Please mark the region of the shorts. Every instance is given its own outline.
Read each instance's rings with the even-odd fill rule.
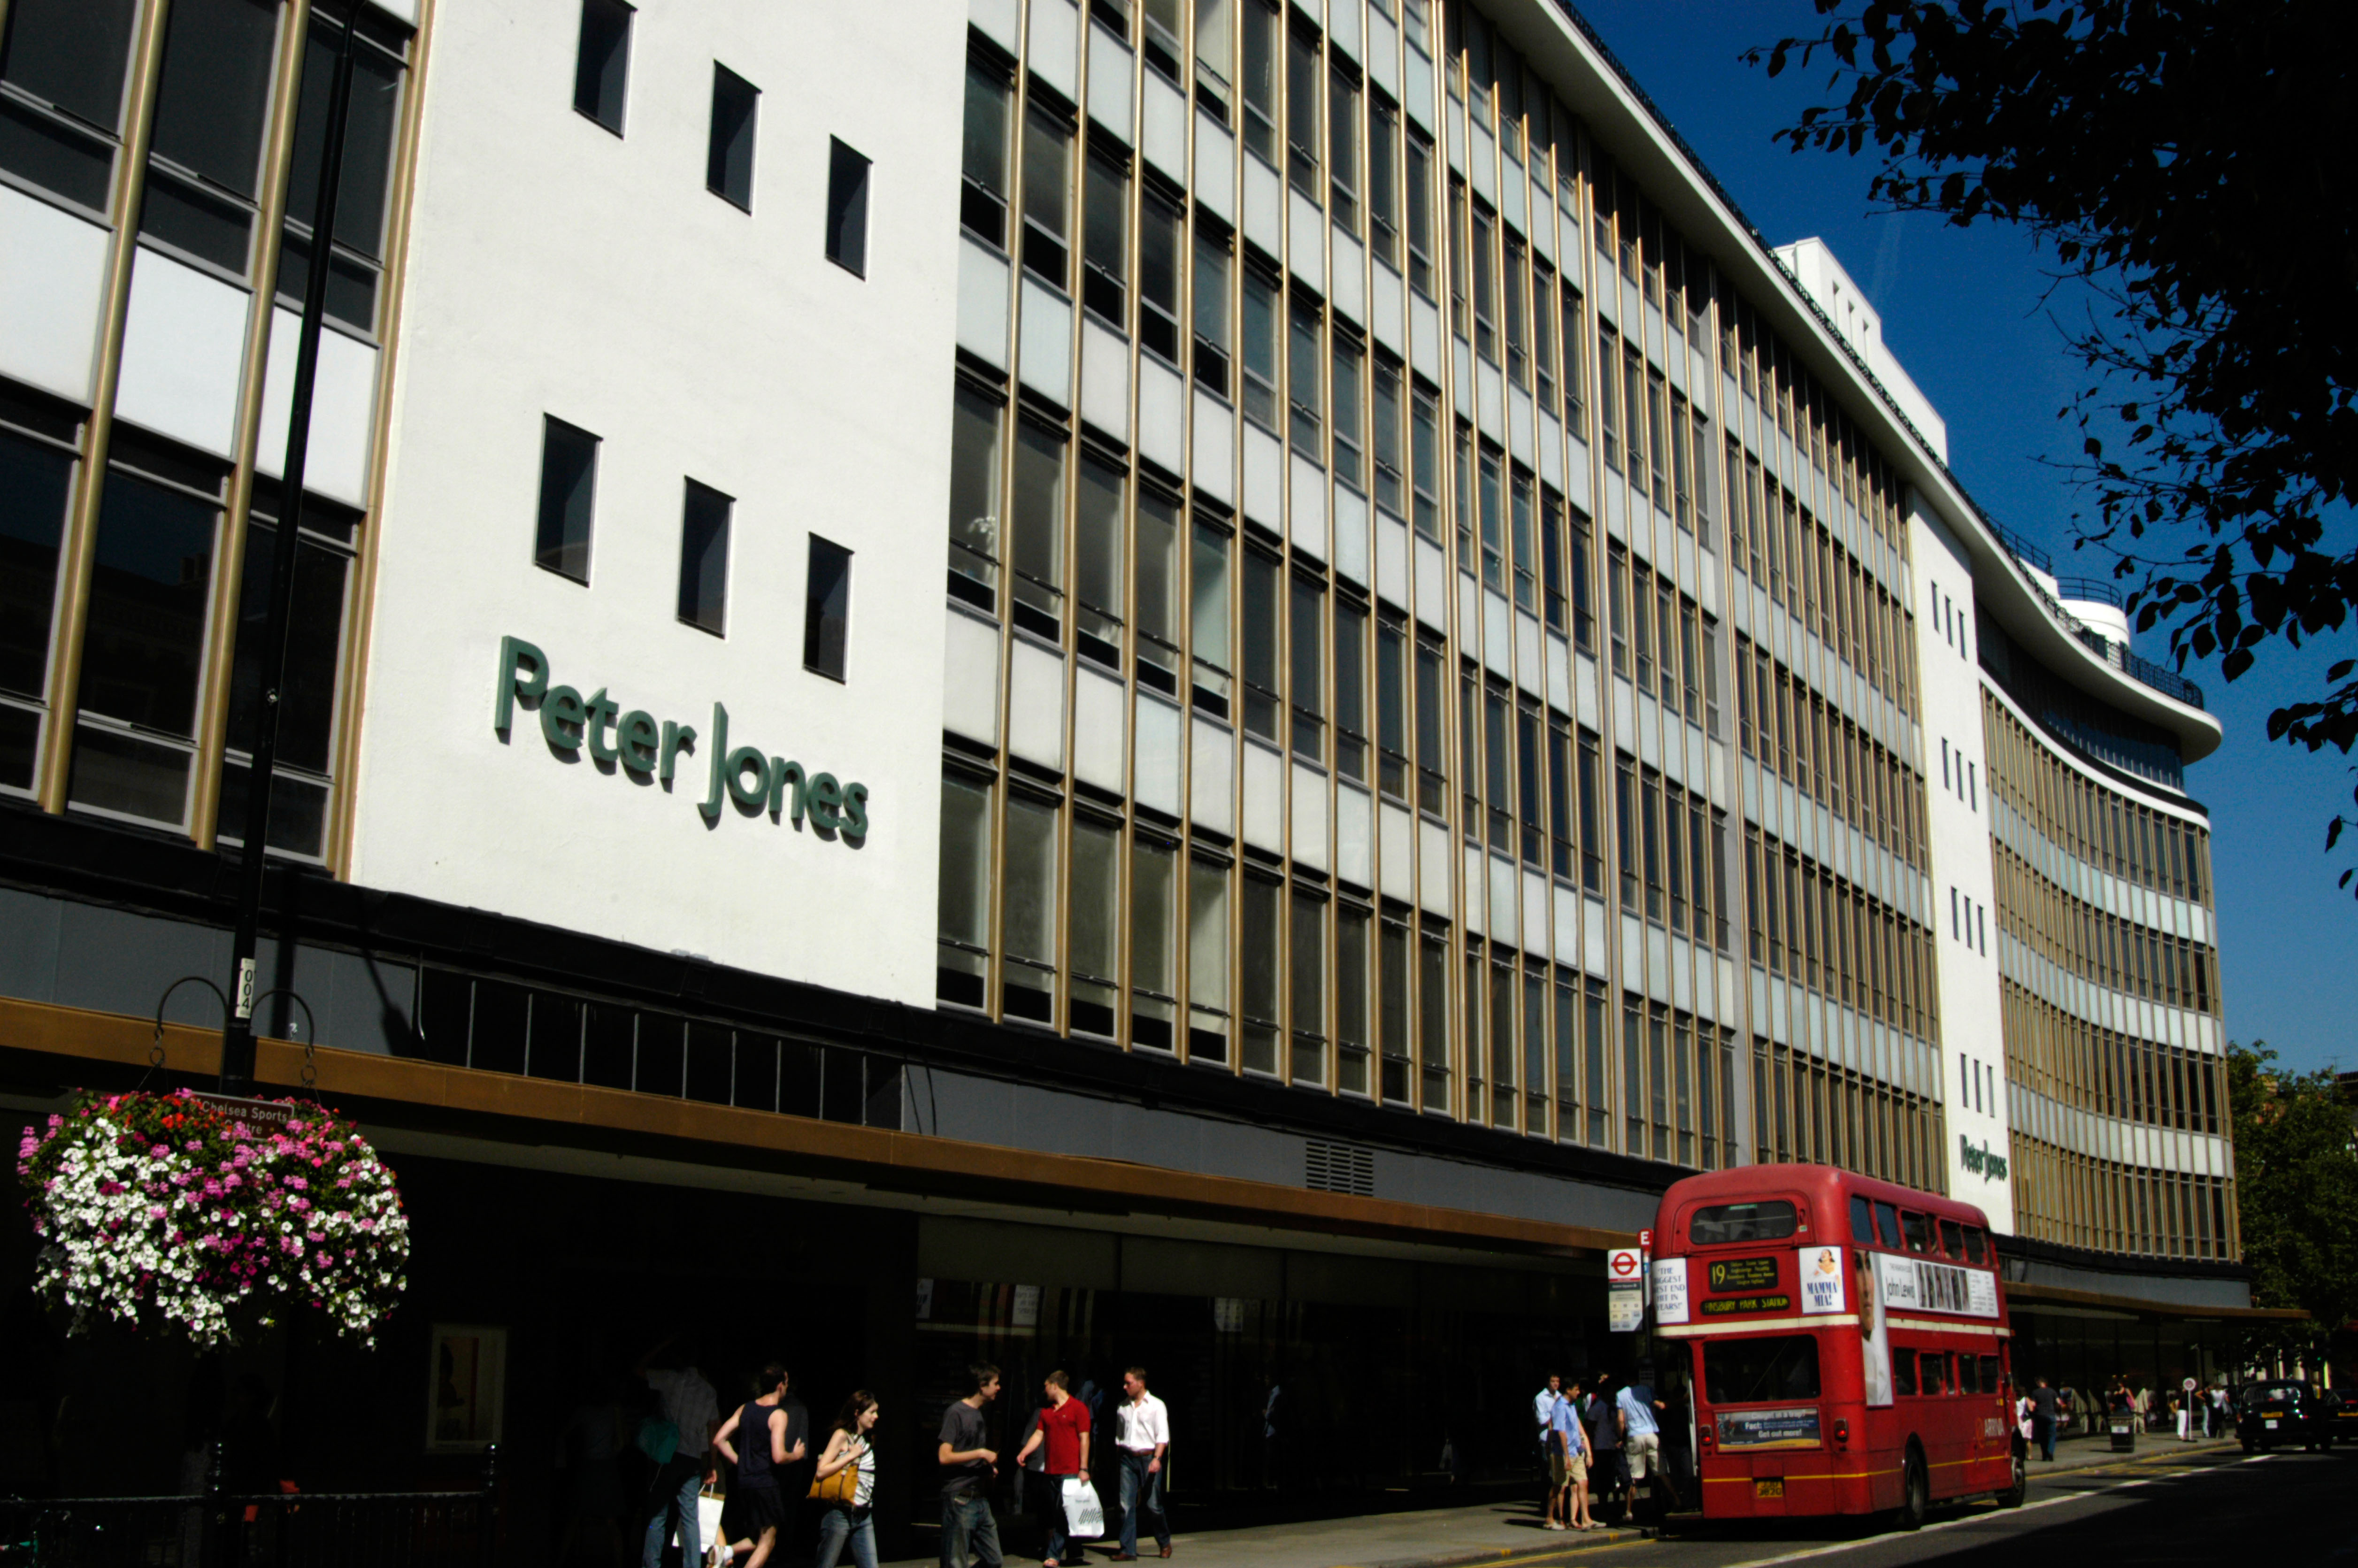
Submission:
[[[1558,1485],[1585,1485],[1588,1477],[1588,1463],[1583,1455],[1574,1453],[1564,1464],[1564,1476]]]
[[[1548,1473],[1551,1488],[1560,1488],[1568,1484],[1565,1456],[1560,1453],[1551,1451],[1548,1455]]]
[[[1628,1477],[1633,1481],[1646,1479],[1651,1468],[1659,1465],[1659,1433],[1629,1433],[1623,1444]]]
[[[747,1538],[758,1537],[765,1530],[784,1528],[785,1521],[784,1500],[776,1485],[741,1484],[732,1497],[739,1509],[739,1524]]]

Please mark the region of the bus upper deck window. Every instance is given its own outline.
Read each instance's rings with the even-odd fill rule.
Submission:
[[[1793,1235],[1797,1227],[1797,1206],[1788,1200],[1766,1200],[1756,1202],[1710,1206],[1694,1211],[1689,1224],[1689,1243],[1703,1246],[1754,1242],[1781,1238]]]
[[[1901,1219],[1906,1247],[1909,1252],[1925,1253],[1931,1250],[1931,1225],[1927,1216],[1914,1211],[1902,1211]]]
[[[1942,1249],[1951,1259],[1962,1260],[1965,1257],[1962,1227],[1959,1222],[1942,1218],[1939,1223]]]
[[[1880,1246],[1896,1251],[1903,1246],[1898,1210],[1893,1204],[1877,1201],[1874,1206]]]
[[[1967,1226],[1963,1227],[1964,1258],[1968,1262],[1977,1265],[1985,1264],[1988,1260],[1985,1233],[1980,1227]]]
[[[1859,1245],[1873,1246],[1875,1242],[1870,1200],[1863,1195],[1855,1195],[1849,1199],[1851,1239]]]

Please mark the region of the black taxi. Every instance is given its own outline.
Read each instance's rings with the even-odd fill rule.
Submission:
[[[2245,1453],[2297,1444],[2313,1450],[2331,1444],[2342,1401],[2322,1390],[2300,1379],[2268,1379],[2249,1384],[2241,1390],[2237,1401],[2237,1435]]]

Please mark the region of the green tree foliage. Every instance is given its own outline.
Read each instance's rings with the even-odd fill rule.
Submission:
[[[2277,1331],[2283,1348],[2304,1345],[2358,1317],[2358,1148],[2350,1108],[2337,1098],[2331,1072],[2292,1075],[2273,1067],[2277,1054],[2257,1040],[2248,1048],[2230,1042],[2226,1062],[2244,1260],[2252,1271],[2255,1305],[2306,1308],[2313,1321]]]
[[[2140,631],[2166,622],[2176,659],[2217,657],[2232,682],[2277,638],[2291,645],[2346,629],[2358,583],[2350,513],[2358,470],[2353,361],[2358,351],[2358,183],[2349,170],[2358,104],[2345,0],[1813,0],[1824,29],[1745,56],[1777,75],[1790,61],[1831,60],[1830,95],[1778,136],[1792,146],[1880,157],[1869,198],[1894,210],[1936,212],[1960,227],[1985,219],[2024,224],[2046,245],[2074,288],[2051,297],[2069,343],[2093,374],[2064,415],[2077,420],[2085,459],[2072,469],[2094,504],[2079,540],[2111,552]],[[2358,659],[2333,663],[2320,691],[2269,714],[2270,738],[2348,752],[2358,739]],[[2357,820],[2336,816],[2327,849]]]

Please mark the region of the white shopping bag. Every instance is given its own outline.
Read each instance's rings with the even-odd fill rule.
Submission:
[[[1106,1534],[1101,1503],[1089,1480],[1081,1475],[1065,1477],[1062,1482],[1062,1502],[1066,1516],[1068,1535],[1076,1540],[1099,1539]]]

